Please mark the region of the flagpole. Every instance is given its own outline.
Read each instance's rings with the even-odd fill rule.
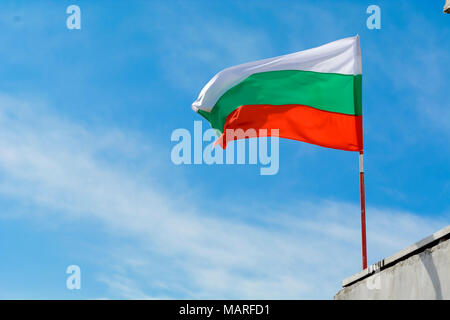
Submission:
[[[362,246],[362,262],[363,270],[367,268],[367,258],[366,235],[366,230],[365,207],[365,200],[364,177],[363,154],[363,150],[359,152],[360,186],[360,192],[361,214],[361,224]]]

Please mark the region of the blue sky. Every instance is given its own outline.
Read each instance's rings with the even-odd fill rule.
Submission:
[[[361,36],[363,75],[363,102],[369,264],[373,263],[449,224],[450,212],[450,105],[448,101],[450,16],[442,14],[443,1],[339,1],[250,1],[2,1],[0,5],[0,236],[0,298],[124,299],[135,298],[250,298],[329,299],[339,290],[341,280],[361,269],[358,166],[357,153],[332,150],[288,140],[280,140],[280,170],[276,176],[260,176],[257,165],[195,165],[175,166],[170,160],[172,130],[179,128],[193,129],[193,120],[204,120],[189,107],[205,83],[217,72],[228,66],[311,48],[331,41],[357,34]],[[82,30],[67,30],[65,8],[72,4],[81,6]],[[66,267],[75,264],[81,267],[82,290],[66,289]],[[381,7],[381,30],[366,29],[366,8],[372,3]]]

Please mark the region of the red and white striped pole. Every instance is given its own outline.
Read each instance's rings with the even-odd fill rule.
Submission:
[[[363,154],[363,150],[359,152],[360,186],[360,192],[361,214],[361,223],[362,245],[362,262],[363,270],[367,268],[367,257],[366,234],[366,230],[365,207],[365,200],[364,177]]]

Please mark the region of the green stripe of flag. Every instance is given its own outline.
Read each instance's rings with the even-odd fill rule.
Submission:
[[[362,115],[362,75],[351,75],[292,70],[283,70],[258,73],[253,74],[224,93],[210,112],[199,110],[200,114],[210,121],[213,128],[223,131],[225,121],[229,114],[239,107],[245,105],[282,105],[297,104],[309,106],[320,110],[351,115]]]

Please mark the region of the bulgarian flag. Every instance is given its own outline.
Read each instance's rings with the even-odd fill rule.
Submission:
[[[238,135],[226,135],[227,129],[241,129],[247,132],[254,132],[253,136],[270,136],[273,129],[279,129],[278,137],[297,140],[326,147],[351,151],[363,151],[362,124],[362,73],[359,35],[332,42],[319,47],[286,55],[248,63],[228,68],[215,75],[201,91],[196,101],[192,104],[192,108],[209,121],[212,127],[219,131],[222,135],[218,142],[225,148],[228,141],[239,139]],[[246,134],[245,138],[252,137]]]

